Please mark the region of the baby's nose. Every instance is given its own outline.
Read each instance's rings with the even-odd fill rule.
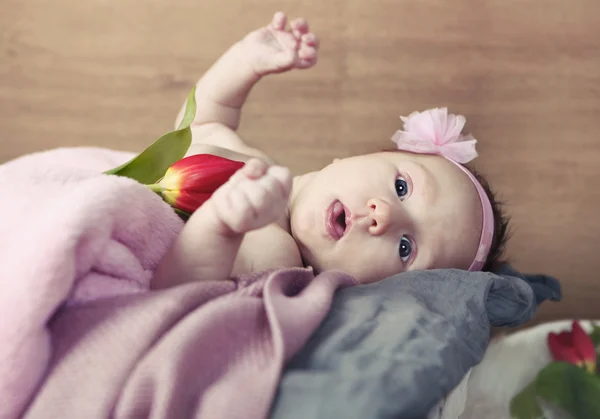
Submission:
[[[377,236],[384,234],[388,229],[392,221],[392,209],[390,204],[383,200],[375,198],[368,200],[369,214],[371,220],[371,224],[369,228],[370,233]]]

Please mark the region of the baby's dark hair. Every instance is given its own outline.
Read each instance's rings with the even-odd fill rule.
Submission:
[[[510,237],[510,228],[509,224],[510,218],[503,212],[503,203],[498,200],[496,195],[490,187],[488,181],[479,173],[469,166],[469,170],[481,185],[490,201],[494,219],[494,232],[488,256],[482,270],[485,271],[494,271],[498,269],[501,264],[505,263],[504,254],[507,243]]]

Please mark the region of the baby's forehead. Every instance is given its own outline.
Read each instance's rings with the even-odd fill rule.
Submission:
[[[377,157],[385,159],[392,162],[402,168],[409,170],[412,168],[429,179],[430,183],[438,186],[442,196],[440,196],[441,201],[452,201],[456,205],[461,201],[463,205],[471,207],[475,210],[480,211],[480,202],[476,187],[467,175],[453,163],[442,157],[435,155],[418,154],[398,151],[384,151],[386,152],[375,153]]]
[[[450,173],[456,175],[460,175],[462,171],[446,159],[437,155],[419,154],[401,151],[381,151],[383,152],[372,153],[375,157],[384,159],[392,162],[396,164],[405,164],[414,165],[427,171],[434,175]]]

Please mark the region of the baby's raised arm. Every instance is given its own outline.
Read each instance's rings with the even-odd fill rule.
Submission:
[[[318,40],[315,35],[309,32],[308,23],[303,19],[296,19],[290,22],[290,29],[287,29],[287,17],[278,11],[269,25],[252,32],[228,49],[203,76],[197,83],[196,91],[197,111],[192,125],[193,137],[193,145],[207,145],[225,148],[244,154],[265,157],[261,152],[250,147],[234,133],[240,122],[241,110],[253,86],[265,75],[284,72],[293,69],[303,69],[312,67],[317,61]],[[185,105],[181,110],[176,121],[176,127],[183,116]]]
[[[160,263],[152,284],[155,289],[163,288],[191,281],[224,279],[230,276],[245,232],[274,223],[284,213],[291,188],[291,175],[287,169],[276,166],[269,167],[265,162],[253,159],[213,194],[211,198],[193,214],[167,254]],[[223,148],[232,152],[224,157],[246,161],[248,156],[257,156],[268,162],[269,158],[261,152],[246,145],[235,132],[240,122],[241,109],[254,85],[265,75],[312,67],[317,61],[318,42],[316,36],[309,32],[308,23],[303,19],[295,19],[287,30],[287,17],[278,11],[269,25],[252,32],[227,50],[197,83],[196,92],[197,111],[191,126],[193,138],[189,154],[208,153],[219,147],[219,154],[223,155]],[[176,122],[177,127],[183,115],[185,106],[180,112]]]

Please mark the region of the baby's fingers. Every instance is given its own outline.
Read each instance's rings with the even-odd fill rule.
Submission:
[[[269,167],[267,163],[261,160],[255,158],[251,158],[253,159],[248,160],[241,170],[242,170],[241,176],[242,174],[246,176],[251,179],[257,179],[264,175],[267,171]]]
[[[271,166],[268,171],[267,176],[260,179],[269,178],[273,180],[272,187],[279,192],[280,196],[287,199],[291,191],[292,183],[292,177],[290,172],[287,168],[280,166]]]
[[[304,33],[306,34],[302,35],[301,40],[302,44],[313,47],[318,50],[319,44],[319,40],[317,36],[313,33]]]
[[[274,14],[272,21],[270,25],[273,29],[280,30],[285,30],[287,19],[287,18],[284,12],[279,11]]]
[[[290,27],[292,31],[292,33],[296,39],[300,39],[303,35],[309,32],[309,25],[307,21],[303,18],[296,18],[298,19],[294,19],[290,24]]]

